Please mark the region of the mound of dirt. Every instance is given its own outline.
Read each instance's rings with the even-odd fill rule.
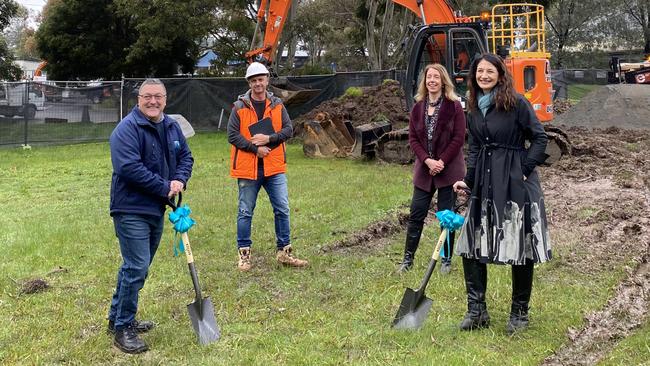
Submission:
[[[595,90],[583,97],[579,103],[572,107],[569,111],[558,116],[553,123],[557,125],[578,126],[593,128],[606,128],[612,126],[625,129],[650,129],[650,89],[649,85],[631,84],[619,84],[617,85],[606,85]]]
[[[354,127],[372,122],[381,121],[390,121],[393,130],[408,127],[409,117],[403,91],[399,83],[393,80],[389,80],[378,86],[360,88],[362,91],[362,95],[358,96],[345,95],[337,99],[329,100],[322,103],[314,109],[294,120],[295,136],[300,136],[305,122],[314,120],[317,114],[324,112],[328,113],[331,117],[337,117],[343,121],[350,121]]]

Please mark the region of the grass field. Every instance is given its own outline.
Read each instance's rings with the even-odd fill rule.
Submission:
[[[572,101],[574,104],[580,101],[584,96],[590,92],[603,86],[604,85],[588,84],[569,84],[568,87],[568,99]]]
[[[106,333],[106,315],[120,258],[119,249],[107,208],[111,169],[107,143],[40,148],[0,150],[0,202],[4,203],[0,247],[5,257],[0,266],[0,364],[317,365],[357,364],[362,365],[536,365],[567,341],[567,328],[582,328],[584,315],[603,306],[624,274],[625,263],[615,263],[595,276],[573,271],[557,250],[553,261],[536,269],[531,310],[531,329],[511,338],[504,333],[510,302],[510,272],[507,266],[490,266],[487,301],[493,323],[489,329],[468,333],[457,330],[466,306],[460,259],[454,258],[452,274],[445,276],[434,273],[426,293],[434,303],[424,328],[412,333],[389,328],[406,287],[417,288],[438,233],[433,224],[426,229],[413,271],[401,277],[392,273],[403,249],[403,233],[390,237],[385,246],[340,252],[320,250],[407,205],[411,195],[410,168],[349,160],[316,160],[305,158],[299,145],[288,146],[292,239],[297,254],[312,261],[309,268],[301,270],[281,268],[275,262],[272,211],[265,194],[261,194],[253,224],[254,270],[243,275],[236,270],[235,227],[237,193],[235,181],[228,177],[229,147],[223,134],[200,134],[189,141],[197,163],[185,197],[198,224],[189,232],[204,294],[213,298],[223,339],[209,346],[198,346],[185,307],[194,297],[184,258],[172,256],[172,230],[168,224],[140,301],[139,318],[154,320],[159,326],[143,337],[152,350],[141,355],[125,355],[112,347],[112,340]],[[647,339],[637,337],[623,343],[610,354],[606,364],[642,364],[649,356]],[[36,294],[21,294],[21,284],[36,277],[47,280],[51,288]]]

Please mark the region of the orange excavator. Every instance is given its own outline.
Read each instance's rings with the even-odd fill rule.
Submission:
[[[420,73],[427,64],[436,62],[445,66],[456,85],[459,95],[463,96],[466,92],[469,67],[474,58],[485,52],[492,52],[502,56],[513,78],[516,90],[530,101],[540,121],[549,122],[553,120],[552,88],[549,57],[545,47],[544,9],[541,5],[524,3],[498,5],[476,17],[461,16],[446,0],[391,0],[397,4],[406,7],[420,18],[422,23],[409,38],[406,54],[407,66],[405,81],[402,86],[404,90],[408,107],[413,105]],[[246,55],[249,62],[255,61],[262,62],[273,68],[280,36],[293,0],[262,0],[257,16],[259,24],[267,23],[262,46],[251,50]],[[412,156],[404,157],[407,130],[386,132],[375,141],[369,142],[363,140],[362,144],[375,143],[377,155],[385,160],[403,163],[408,163]],[[547,150],[552,161],[558,159],[561,155],[570,153],[570,145],[566,136],[561,130],[546,128],[552,142]],[[345,146],[337,146],[338,157],[341,151],[350,148]]]

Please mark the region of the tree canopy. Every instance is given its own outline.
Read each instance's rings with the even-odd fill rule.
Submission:
[[[37,46],[42,58],[48,61],[47,71],[51,79],[118,79],[122,76],[129,77],[155,76],[160,77],[173,75],[180,71],[190,73],[199,54],[199,41],[208,31],[217,0],[194,0],[184,1],[162,0],[153,2],[144,0],[50,0],[39,29],[36,34]]]
[[[4,36],[0,36],[0,80],[9,80],[11,81],[20,79],[22,73],[19,67],[15,65],[13,53],[9,49]],[[3,34],[5,29],[10,23],[13,18],[18,15],[20,7],[14,0],[0,0],[0,34]]]

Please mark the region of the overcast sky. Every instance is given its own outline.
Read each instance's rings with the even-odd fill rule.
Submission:
[[[26,7],[31,10],[33,10],[37,12],[41,11],[46,2],[46,0],[16,0],[16,2]]]

